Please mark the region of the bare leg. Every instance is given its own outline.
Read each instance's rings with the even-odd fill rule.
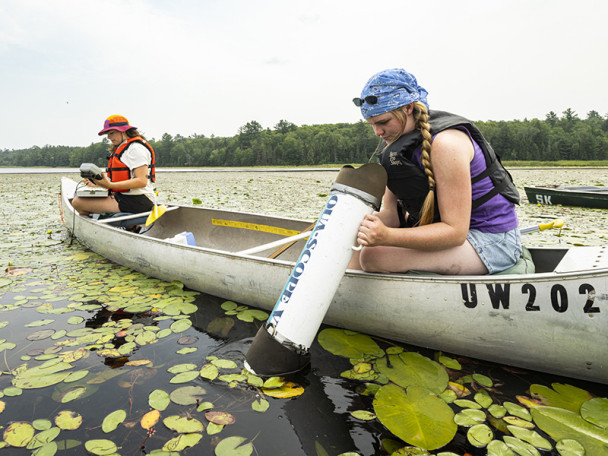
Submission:
[[[74,208],[80,215],[87,216],[91,213],[114,212],[120,212],[117,201],[111,196],[103,198],[93,197],[86,198],[76,197],[72,200],[72,205]]]
[[[354,251],[353,255],[347,268],[350,269],[357,270],[361,270],[362,268],[360,262],[360,255],[361,251],[360,250],[358,251]]]
[[[424,251],[395,247],[387,247],[383,246],[362,248],[360,259],[362,269],[369,272],[405,272],[413,270],[432,272],[449,275],[474,275],[487,274],[488,271],[475,250],[469,242],[465,241],[463,245],[440,251]]]

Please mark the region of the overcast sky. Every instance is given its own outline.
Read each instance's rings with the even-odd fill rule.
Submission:
[[[233,136],[246,123],[254,120],[271,129],[281,120],[303,125],[359,121],[361,113],[351,102],[371,75],[382,69],[400,67],[416,75],[420,84],[428,90],[430,108],[449,110],[474,120],[544,119],[549,110],[560,114],[569,107],[583,119],[591,109],[608,115],[608,40],[605,29],[608,16],[608,3],[604,0],[377,0],[0,0],[0,150],[49,145],[86,146],[102,139],[96,135],[110,114],[123,114],[150,139],[160,139],[163,134]]]

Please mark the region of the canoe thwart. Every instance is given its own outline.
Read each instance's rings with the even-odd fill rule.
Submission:
[[[285,244],[294,243],[299,240],[309,237],[312,231],[305,231],[298,234],[265,244],[248,249],[240,251],[235,253],[239,255],[249,255],[267,250],[281,246]]]
[[[116,217],[111,217],[103,219],[98,219],[97,222],[101,224],[111,224],[115,222],[119,222],[120,221],[133,219],[141,217],[146,217],[151,214],[152,211],[145,212]],[[167,207],[166,212],[167,212],[180,208],[178,206]]]

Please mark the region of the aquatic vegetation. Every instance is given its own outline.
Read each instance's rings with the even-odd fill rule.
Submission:
[[[361,382],[378,382],[378,388],[372,388],[366,383],[365,394],[372,394],[374,414],[358,411],[353,416],[362,420],[378,419],[390,432],[408,445],[392,450],[391,455],[430,453],[411,453],[412,446],[421,450],[437,450],[451,442],[459,427],[465,429],[468,442],[474,447],[487,449],[489,455],[497,456],[513,454],[540,455],[539,451],[551,450],[555,447],[562,455],[571,454],[567,448],[584,448],[585,454],[608,455],[608,398],[594,396],[590,393],[573,385],[554,383],[551,388],[537,384],[530,385],[530,393],[535,399],[522,396],[517,397],[525,406],[506,400],[495,402],[500,394],[491,378],[480,373],[462,374],[460,364],[440,353],[435,356],[442,364],[415,352],[409,352],[398,346],[390,346],[384,351],[372,337],[350,331],[331,328],[322,330],[317,339],[322,347],[335,355],[349,358],[354,370],[343,372],[342,377]],[[476,392],[472,399],[461,398],[472,394],[465,384],[469,384]],[[362,359],[366,359],[366,370],[357,369]],[[454,399],[456,393],[461,399]]]

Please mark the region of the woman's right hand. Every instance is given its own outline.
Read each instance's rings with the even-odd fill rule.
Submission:
[[[381,245],[386,245],[388,232],[388,228],[379,216],[375,214],[366,215],[359,228],[357,239],[359,244],[366,247]]]

